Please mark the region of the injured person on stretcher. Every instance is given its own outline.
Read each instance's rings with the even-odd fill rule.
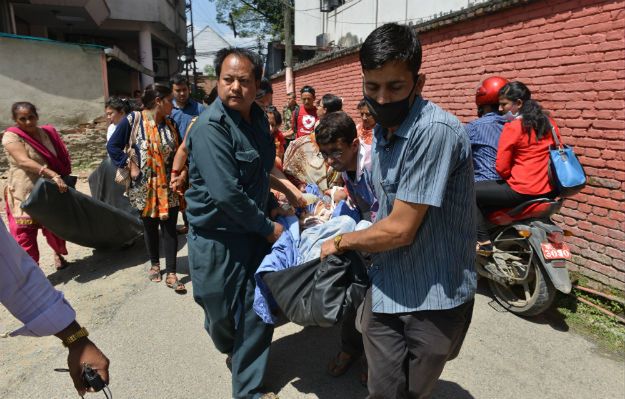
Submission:
[[[279,217],[277,221],[285,226],[284,232],[278,240],[273,244],[271,252],[264,258],[255,275],[257,284],[255,295],[254,309],[264,322],[270,324],[275,324],[277,320],[278,306],[266,282],[263,277],[269,273],[287,273],[291,274],[306,273],[316,273],[315,277],[305,284],[310,285],[323,285],[325,265],[320,259],[321,243],[338,235],[367,228],[372,224],[367,221],[360,221],[358,211],[354,212],[353,206],[344,200],[334,203],[334,191],[328,196],[323,196],[316,186],[309,185],[305,191],[317,197],[317,201],[308,206],[296,216]],[[354,273],[358,275],[357,279],[360,284],[366,277],[364,262],[351,262],[355,264],[347,268],[344,276],[338,281],[333,282],[336,289],[349,292]],[[314,286],[300,287],[300,292],[294,291],[293,301],[302,301],[301,295],[306,295],[302,290],[309,288],[314,290]],[[277,294],[276,290],[291,290],[295,287],[273,287],[273,293]],[[317,325],[313,320],[307,320],[307,325]],[[335,265],[343,261],[339,259],[334,259]],[[343,303],[335,303],[332,305],[340,307]],[[322,301],[326,299],[318,297],[314,300]]]

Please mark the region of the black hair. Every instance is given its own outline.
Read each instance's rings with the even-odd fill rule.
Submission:
[[[357,136],[356,124],[348,114],[342,111],[336,111],[328,114],[321,119],[315,131],[315,141],[319,144],[329,144],[334,143],[340,140],[347,144],[351,144]]]
[[[290,98],[296,94],[293,92],[288,92],[287,94],[287,98]]]
[[[218,96],[217,87],[215,86],[210,92],[210,93],[205,96],[204,95],[203,102],[208,105],[209,105],[213,103],[217,97]]]
[[[306,85],[300,89],[300,94],[307,93],[309,93],[315,96],[315,90],[312,86]]]
[[[127,114],[132,111],[132,107],[128,99],[123,98],[115,96],[111,96],[105,103],[105,108],[111,108],[121,113]]]
[[[362,98],[358,103],[356,108],[359,109],[365,107],[367,107],[367,104],[364,98]]]
[[[237,47],[229,47],[220,49],[216,54],[214,62],[214,66],[217,77],[219,77],[221,72],[222,66],[225,59],[230,55],[235,55],[238,57],[244,57],[248,59],[251,63],[253,67],[253,72],[256,82],[261,81],[263,65],[260,56],[256,53],[248,49]]]
[[[257,100],[263,97],[268,94],[273,94],[273,91],[271,82],[265,77],[263,77],[260,82],[259,90],[257,91],[256,96],[256,100]]]
[[[274,118],[277,126],[282,124],[282,117],[280,113],[276,107],[274,106],[268,106],[266,112],[268,114],[270,113],[274,115]]]
[[[31,112],[38,118],[38,114],[35,105],[29,102],[23,101],[19,102],[16,102],[12,104],[11,108],[11,112],[14,120],[16,119],[18,109],[23,108],[27,109]]]
[[[144,109],[150,109],[154,108],[156,104],[155,100],[159,98],[161,99],[168,96],[172,94],[172,88],[167,85],[159,83],[155,83],[147,86],[144,90],[141,98],[143,105]]]
[[[522,105],[519,110],[519,113],[522,117],[522,131],[530,136],[532,129],[535,131],[537,140],[543,139],[541,138],[551,130],[551,124],[547,114],[537,101],[531,99],[531,93],[527,86],[521,82],[517,81],[513,81],[508,83],[500,89],[499,96],[512,101],[522,100]]]
[[[359,54],[361,65],[363,70],[372,70],[380,68],[387,62],[396,60],[405,62],[415,78],[420,70],[422,59],[422,50],[420,41],[414,28],[409,26],[392,23],[387,23],[374,30],[366,39],[362,45]]]
[[[177,74],[173,76],[170,81],[170,86],[177,85],[187,85],[187,87],[189,87],[189,83],[187,79],[184,75],[180,74]]]
[[[321,100],[321,105],[325,108],[327,113],[336,112],[342,110],[342,99],[334,94],[325,94]]]
[[[273,91],[271,82],[266,78],[262,78],[260,84],[260,90],[262,90],[266,93],[265,94],[269,93],[273,94]]]

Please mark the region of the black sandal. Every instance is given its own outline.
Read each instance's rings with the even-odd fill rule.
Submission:
[[[175,292],[180,294],[184,294],[187,292],[186,288],[183,283],[181,283],[176,275],[172,273],[169,273],[166,278],[165,280],[167,287],[172,288]],[[174,282],[171,278],[175,278]]]

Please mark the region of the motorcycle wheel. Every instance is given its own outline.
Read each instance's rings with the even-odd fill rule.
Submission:
[[[537,260],[535,255],[531,255],[531,260],[528,267],[530,269],[526,279],[520,282],[513,284],[501,284],[493,280],[488,279],[489,286],[495,298],[504,308],[513,313],[522,316],[535,316],[545,311],[552,303],[555,298],[556,290],[551,281],[545,277],[545,272],[540,264]]]

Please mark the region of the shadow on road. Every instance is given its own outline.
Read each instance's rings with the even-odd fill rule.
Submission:
[[[308,327],[298,333],[283,337],[272,343],[268,369],[265,380],[268,387],[277,392],[289,384],[303,394],[313,394],[320,399],[366,398],[368,390],[359,383],[359,375],[361,371],[360,362],[355,362],[345,375],[336,378],[329,376],[326,372],[327,363],[339,351],[340,331],[340,325],[330,328]],[[433,397],[440,399],[473,399],[472,395],[455,382],[440,380],[437,385]]]
[[[457,383],[444,380],[439,380],[436,387],[432,397],[434,399],[472,399],[475,397],[471,393],[463,388]]]
[[[569,331],[569,327],[565,320],[565,316],[557,309],[556,304],[558,301],[558,296],[550,308],[540,315],[529,317],[518,316],[529,322],[539,324],[547,324],[557,331],[565,332]],[[493,299],[488,303],[492,309],[497,312],[502,313],[508,312],[505,308],[497,303],[488,286],[488,282],[483,277],[478,281],[478,285],[476,294],[484,296]],[[574,312],[577,305],[575,301],[572,305],[568,306]],[[555,295],[564,295],[559,293],[558,293]]]
[[[145,263],[148,259],[146,248],[142,237],[139,237],[131,247],[120,250],[101,250],[95,249],[92,254],[84,258],[75,260],[71,262],[69,267],[60,271],[56,271],[48,276],[49,281],[54,285],[65,283],[73,279],[78,282],[83,283],[98,279],[112,274],[119,270],[139,265]],[[177,272],[189,275],[188,259],[186,255],[177,257]],[[178,235],[178,251],[184,247],[187,243],[186,235]],[[180,280],[185,284],[190,281],[190,277],[186,276]],[[161,248],[161,258],[164,257],[162,246]]]
[[[106,250],[94,250],[92,254],[82,259],[75,260],[71,262],[69,267],[60,271],[56,271],[48,276],[49,281],[55,286],[62,283],[66,283],[73,279],[81,284],[104,277],[112,274],[119,270],[145,263],[147,259],[146,250],[141,238],[132,247],[122,250],[114,251]]]

